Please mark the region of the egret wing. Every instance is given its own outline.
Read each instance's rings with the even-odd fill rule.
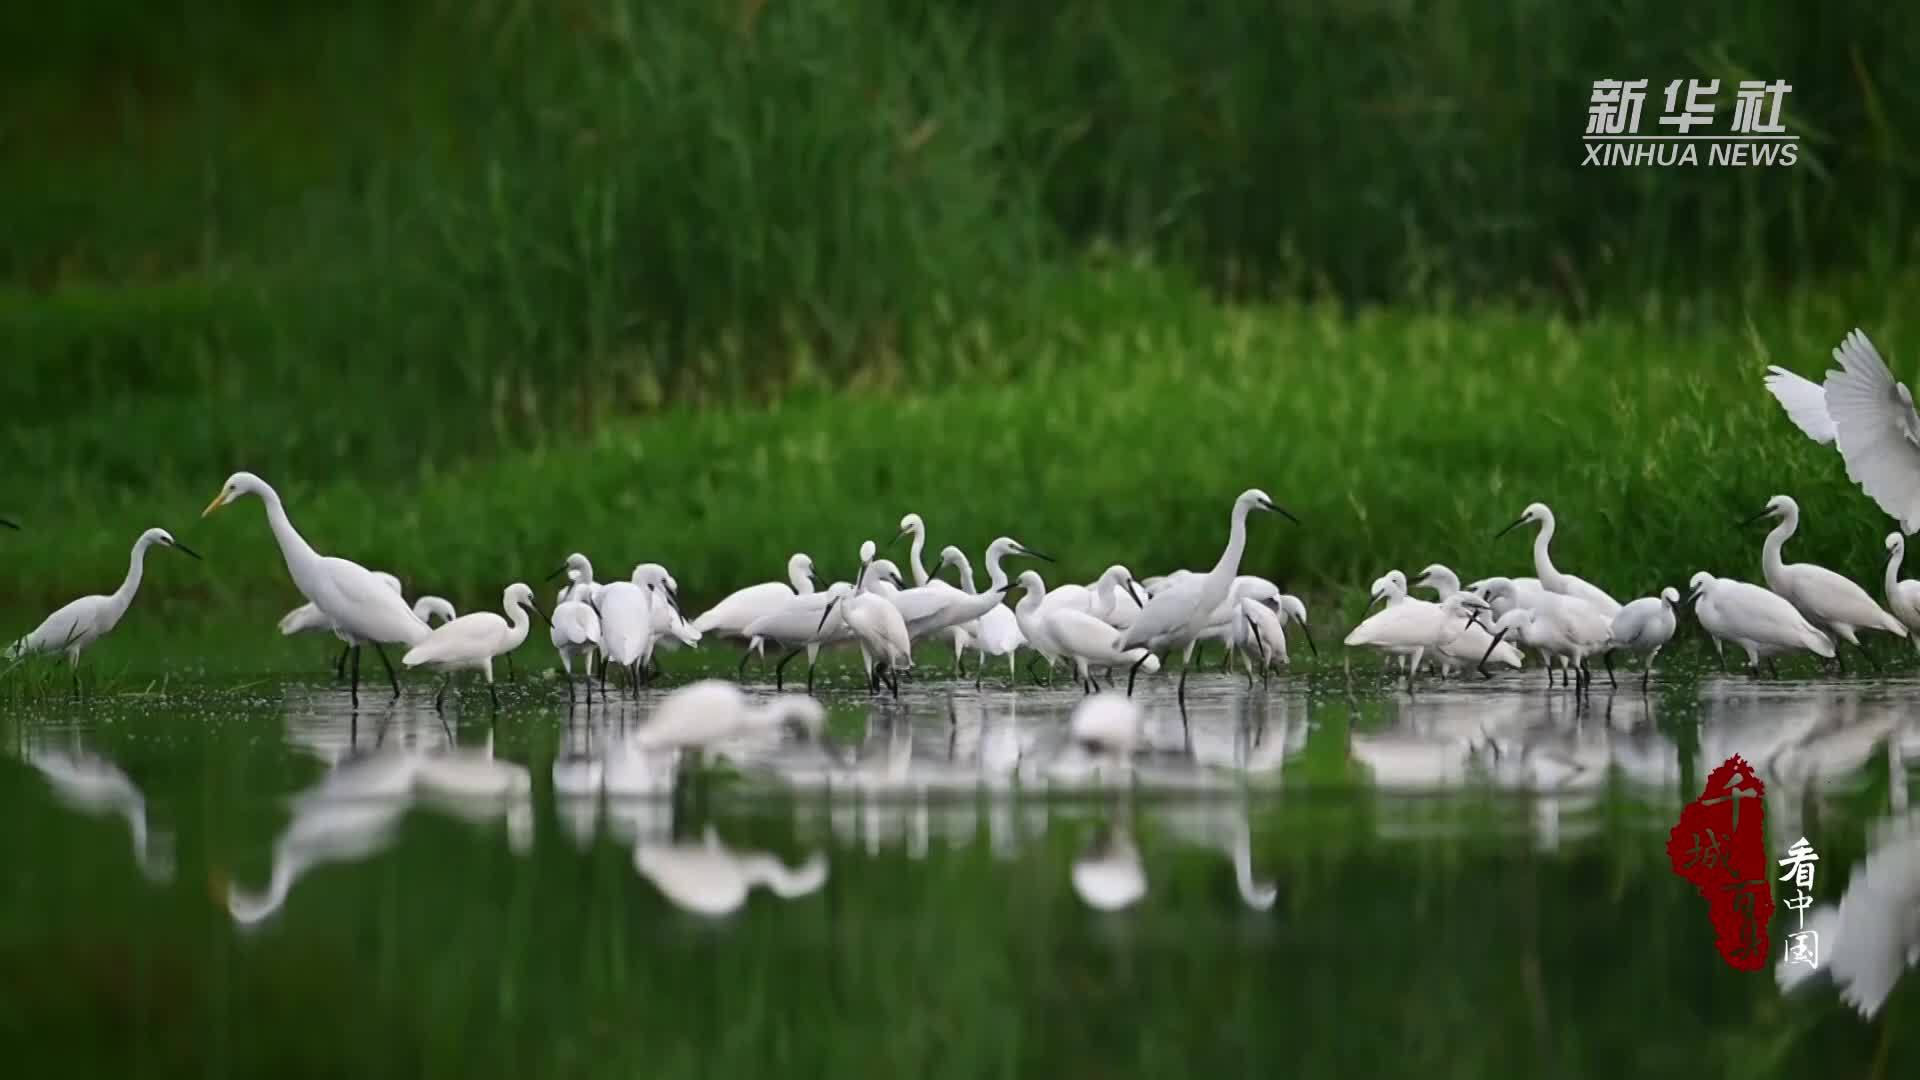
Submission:
[[[1825,389],[1821,385],[1778,366],[1770,366],[1764,381],[1767,388],[1780,403],[1793,423],[1810,438],[1822,445],[1833,444],[1836,436],[1835,425],[1828,411]]]
[[[1920,414],[1916,414],[1909,389],[1896,381],[1874,346],[1857,328],[1832,353],[1842,370],[1828,372],[1826,383],[1827,405],[1836,429],[1836,439],[1850,477],[1909,534],[1920,528]]]

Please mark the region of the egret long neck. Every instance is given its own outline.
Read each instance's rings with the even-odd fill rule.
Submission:
[[[1542,523],[1533,543],[1533,554],[1537,576],[1545,587],[1550,591],[1560,591],[1562,584],[1562,576],[1552,562],[1550,555],[1550,544],[1556,529],[1556,523],[1552,517],[1548,517]]]
[[[971,595],[977,595],[977,591],[973,569],[969,560],[967,560],[963,554],[956,562],[963,589],[967,593]]]
[[[1787,514],[1769,533],[1763,545],[1762,558],[1763,574],[1770,586],[1779,592],[1780,586],[1776,584],[1785,568],[1782,552],[1785,543],[1797,530],[1797,515]]]
[[[922,556],[925,543],[924,529],[916,529],[911,532],[910,561],[910,567],[916,586],[925,586],[929,580],[929,576],[923,565]]]
[[[297,585],[302,575],[319,563],[320,556],[304,539],[293,526],[277,493],[271,487],[260,493],[266,508],[270,527],[282,552],[284,560]]]
[[[989,592],[1004,593],[1011,586],[1001,562],[1006,552],[998,549],[990,549],[986,559],[989,576]],[[962,565],[963,580],[971,580],[971,568],[963,560]]]
[[[1897,591],[1898,575],[1903,560],[1904,550],[1904,545],[1896,545],[1892,550],[1885,570],[1884,583],[1885,592],[1890,602]]]
[[[127,610],[142,581],[145,555],[152,542],[144,536],[136,542],[131,551],[129,567],[126,577],[110,598],[116,618]]]
[[[525,606],[509,599],[504,602],[505,613],[511,624],[507,637],[507,650],[511,651],[525,641],[531,626],[531,619]]]
[[[1231,579],[1236,576],[1244,551],[1246,540],[1246,521],[1250,506],[1243,503],[1236,503],[1231,516],[1229,540],[1226,546],[1211,572],[1211,577],[1224,580],[1230,585]]]
[[[814,592],[813,581],[806,568],[796,561],[789,566],[789,582],[797,595],[808,595]]]
[[[1440,588],[1443,596],[1448,596],[1461,591],[1461,584],[1457,575],[1449,569],[1442,567],[1436,569],[1430,576],[1434,584]]]

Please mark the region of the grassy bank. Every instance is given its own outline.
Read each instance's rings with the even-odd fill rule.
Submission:
[[[1256,520],[1246,565],[1320,599],[1355,593],[1384,569],[1447,561],[1469,577],[1530,566],[1525,537],[1491,538],[1531,500],[1547,500],[1560,515],[1557,560],[1625,597],[1680,583],[1696,568],[1755,577],[1760,534],[1734,525],[1776,491],[1796,495],[1806,517],[1790,553],[1877,583],[1888,522],[1846,479],[1837,453],[1804,440],[1758,383],[1770,361],[1817,373],[1843,331],[1863,324],[1902,371],[1917,329],[1885,285],[1800,293],[1738,316],[1659,307],[1580,322],[1505,309],[1344,311],[1331,305],[1225,309],[1156,276],[1127,272],[1073,279],[1049,323],[1004,342],[989,328],[952,347],[998,358],[958,380],[908,379],[889,387],[800,394],[775,404],[676,408],[454,463],[406,454],[410,421],[377,396],[320,404],[302,433],[324,439],[334,416],[379,429],[388,442],[317,469],[297,443],[243,447],[195,428],[163,405],[149,418],[136,398],[110,419],[75,414],[45,444],[116,448],[148,483],[135,486],[102,454],[36,462],[10,505],[30,530],[1,537],[0,592],[11,629],[77,591],[111,588],[139,529],[160,523],[205,553],[207,566],[156,556],[141,600],[141,618],[268,620],[295,599],[256,502],[196,517],[230,470],[247,466],[280,486],[299,525],[318,547],[398,572],[410,588],[492,607],[504,583],[545,573],[572,549],[586,551],[608,575],[652,559],[671,566],[691,604],[778,574],[789,552],[808,550],[829,575],[849,575],[859,540],[890,540],[904,512],[925,514],[934,546],[956,542],[975,555],[1003,532],[1062,558],[1048,578],[1085,580],[1116,560],[1143,574],[1210,563],[1220,549],[1229,501],[1245,486],[1261,485],[1304,521]],[[240,407],[250,423],[292,425],[305,402],[276,400]]]

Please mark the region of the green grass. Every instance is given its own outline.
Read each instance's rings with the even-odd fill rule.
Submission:
[[[1261,486],[1304,520],[1297,528],[1275,517],[1255,519],[1246,566],[1322,602],[1337,598],[1356,610],[1364,584],[1385,570],[1445,561],[1469,577],[1530,567],[1526,537],[1491,538],[1530,500],[1550,502],[1560,518],[1556,560],[1626,598],[1684,582],[1695,569],[1756,578],[1760,533],[1734,524],[1779,491],[1800,499],[1805,520],[1789,554],[1833,566],[1878,590],[1887,520],[1846,478],[1837,453],[1803,439],[1758,383],[1769,361],[1816,373],[1845,329],[1865,325],[1898,366],[1912,353],[1915,323],[1893,302],[1903,286],[1808,291],[1742,310],[1654,306],[1579,322],[1495,306],[1425,313],[1321,305],[1223,308],[1163,277],[1128,270],[1063,279],[1052,319],[1007,339],[985,325],[947,348],[988,358],[957,379],[909,378],[876,387],[794,395],[768,405],[682,407],[469,457],[407,454],[415,433],[377,399],[340,407],[381,442],[363,449],[257,445],[223,437],[224,410],[194,429],[162,406],[151,420],[133,396],[109,419],[74,413],[12,449],[48,448],[11,506],[29,531],[5,535],[0,585],[11,632],[67,596],[117,583],[129,543],[147,525],[165,525],[208,557],[205,565],[155,554],[134,618],[160,625],[208,620],[263,628],[296,600],[256,502],[242,502],[202,521],[196,516],[233,468],[252,468],[280,486],[296,522],[318,547],[397,572],[410,589],[492,608],[507,582],[536,579],[578,549],[610,577],[648,560],[670,566],[691,606],[779,573],[789,552],[809,551],[829,576],[849,576],[861,539],[891,540],[908,510],[927,516],[931,542],[978,552],[1007,533],[1061,558],[1049,580],[1087,580],[1115,560],[1143,575],[1211,564],[1224,537],[1228,504],[1244,486]],[[231,422],[325,437],[332,412],[302,420],[302,399],[240,404]],[[75,442],[123,448],[136,484],[94,453],[56,462],[55,448]]]

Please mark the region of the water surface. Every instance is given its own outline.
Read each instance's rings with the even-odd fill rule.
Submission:
[[[1527,678],[1400,692],[1323,677],[1259,686],[1211,675],[1190,686],[1184,717],[1162,679],[1143,687],[1150,743],[1129,768],[1096,758],[1064,738],[1076,690],[915,685],[895,704],[836,687],[825,740],[766,735],[677,760],[638,757],[625,742],[662,692],[571,709],[544,678],[506,686],[498,715],[474,692],[439,716],[420,687],[396,703],[303,678],[235,683],[175,679],[84,699],[18,696],[0,712],[7,883],[0,891],[0,1049],[28,1075],[1279,1075],[1800,1075],[1913,1075],[1920,990],[1901,978],[1870,1021],[1822,985],[1783,995],[1771,973],[1739,974],[1719,961],[1702,905],[1665,862],[1666,834],[1714,764],[1739,752],[1766,780],[1769,854],[1805,835],[1822,854],[1815,899],[1835,904],[1872,851],[1884,869],[1918,850],[1908,825],[1909,760],[1920,753],[1912,681],[1776,683],[1714,676],[1576,697]],[[1920,932],[1920,879],[1888,915]]]

